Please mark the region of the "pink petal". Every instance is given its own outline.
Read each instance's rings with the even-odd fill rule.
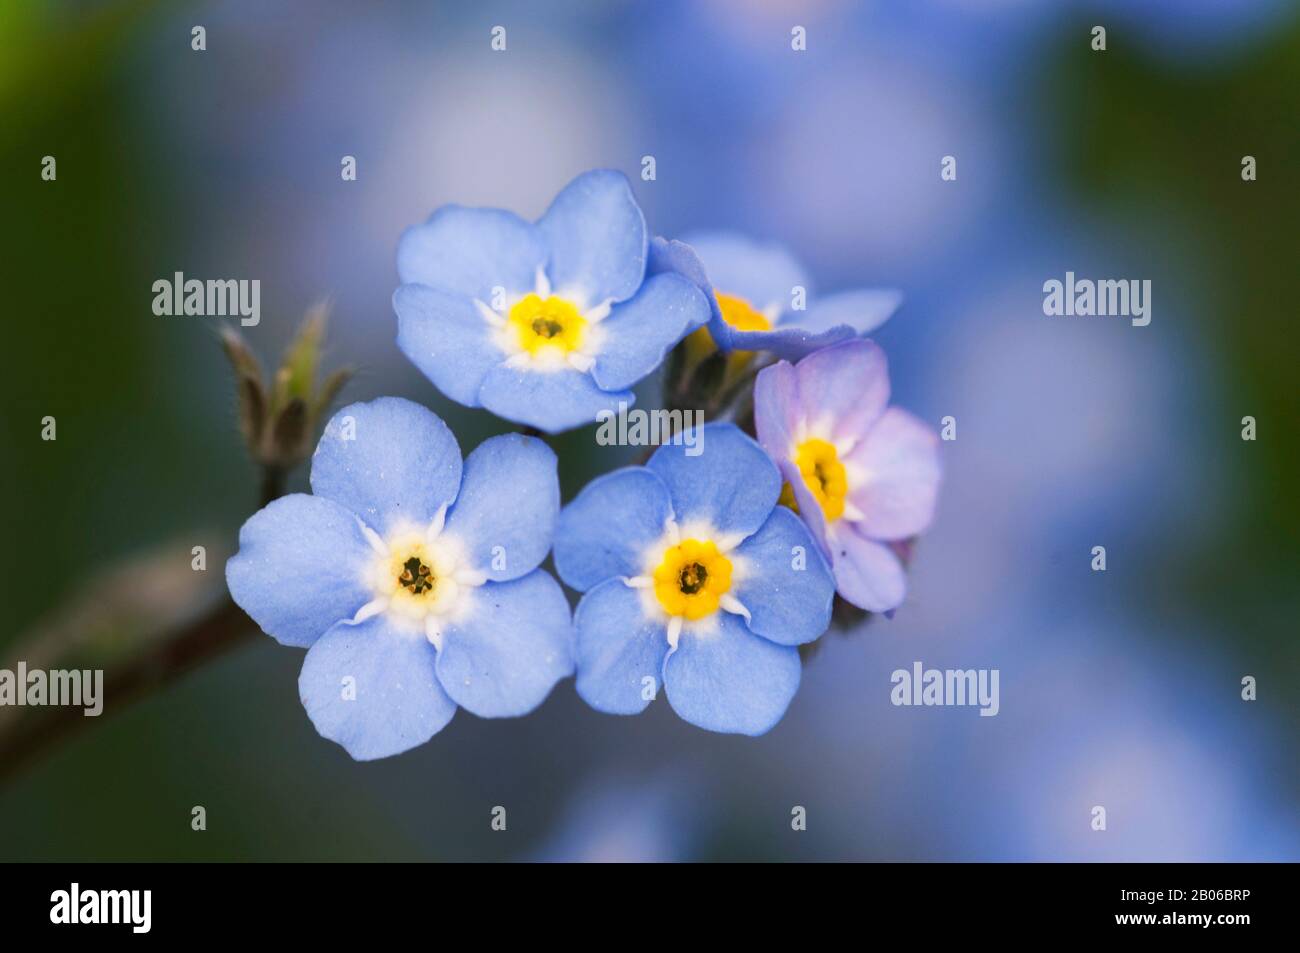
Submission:
[[[885,410],[890,394],[887,361],[883,350],[872,341],[855,339],[817,351],[801,360],[796,366],[799,400],[808,421],[815,423],[825,420],[830,421],[832,441],[862,436]]]
[[[900,606],[906,594],[906,576],[902,565],[894,553],[884,544],[868,539],[854,531],[850,524],[840,521],[832,526],[828,541],[830,546],[832,566],[838,592],[846,600],[863,609],[873,612],[887,612]]]
[[[865,474],[865,481],[852,487],[848,500],[864,514],[855,524],[859,532],[874,539],[885,540],[905,539],[923,532],[932,521],[941,477],[938,436],[929,426],[904,410],[892,406],[885,412],[859,444],[846,456],[846,462]]]
[[[758,441],[779,466],[791,451],[794,434],[801,423],[802,411],[798,393],[798,382],[794,366],[783,360],[760,371],[754,383],[754,418]]]

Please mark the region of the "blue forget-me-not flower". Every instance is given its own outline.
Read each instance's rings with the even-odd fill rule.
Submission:
[[[518,716],[533,710],[573,668],[571,612],[558,582],[538,567],[550,548],[560,503],[555,454],[538,439],[515,434],[488,438],[463,461],[456,439],[438,415],[406,399],[384,398],[343,408],[329,422],[311,461],[311,493],[281,497],[251,517],[241,528],[239,552],[227,562],[226,575],[232,597],[264,631],[283,644],[309,649],[299,679],[300,696],[317,730],[360,760],[387,757],[423,743],[448,723],[459,705],[482,717]]]
[[[608,713],[631,714],[644,710],[662,685],[674,710],[687,721],[713,731],[759,735],[779,722],[797,689],[802,671],[797,645],[816,639],[828,627],[834,590],[833,578],[809,531],[792,511],[777,504],[782,482],[776,467],[759,446],[733,424],[706,424],[705,453],[690,457],[683,445],[662,445],[643,467],[625,468],[595,479],[562,511],[554,545],[557,571],[568,585],[585,593],[575,613],[577,691],[591,706]]]
[[[450,205],[437,210],[427,223],[408,229],[399,242],[397,262],[401,285],[394,294],[399,347],[447,397],[467,407],[483,407],[503,418],[553,433],[596,421],[598,413],[634,402],[629,388],[658,367],[667,351],[682,337],[709,320],[710,306],[700,287],[667,265],[658,271],[645,223],[625,175],[616,171],[598,170],[581,174],[560,192],[544,215],[533,224],[508,211]]]
[[[766,351],[793,362],[818,349],[865,334],[884,323],[898,308],[903,298],[898,291],[885,289],[846,291],[812,300],[809,278],[800,264],[781,245],[760,243],[741,235],[729,233],[708,233],[689,236],[683,240],[694,250],[708,275],[707,291],[712,311],[707,329],[696,333],[701,339],[707,334],[722,352]]]

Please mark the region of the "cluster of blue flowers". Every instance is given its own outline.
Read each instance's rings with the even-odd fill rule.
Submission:
[[[681,374],[710,363],[723,370],[709,379],[742,395],[719,416],[748,422],[757,440],[734,422],[707,422],[695,441],[661,445],[645,463],[599,476],[561,509],[555,455],[538,436],[510,434],[487,439],[465,458],[447,424],[420,404],[391,397],[344,407],[328,422],[311,462],[311,493],[279,498],[247,520],[226,572],[231,595],[262,629],[283,644],[308,649],[299,681],[301,699],[318,731],[360,760],[390,756],[421,744],[446,725],[460,706],[481,717],[519,716],[536,708],[560,680],[575,674],[580,697],[603,713],[638,714],[662,691],[681,718],[712,731],[762,735],[782,718],[800,683],[800,649],[828,630],[835,597],[871,612],[893,612],[905,598],[905,548],[932,520],[940,474],[936,434],[889,401],[885,354],[862,336],[888,318],[900,303],[896,292],[860,290],[809,301],[807,276],[784,250],[731,235],[700,235],[683,242],[651,238],[627,180],[620,173],[595,170],[570,182],[536,223],[500,210],[448,206],[404,234],[398,247],[397,345],[445,396],[541,432],[555,433],[590,423],[635,401],[631,389],[679,347]],[[559,583],[540,565],[551,552],[559,578],[582,595],[574,613]]]

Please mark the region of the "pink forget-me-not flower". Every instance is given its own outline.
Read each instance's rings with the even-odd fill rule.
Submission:
[[[780,468],[798,512],[811,529],[832,566],[839,594],[856,606],[873,612],[888,612],[900,606],[906,594],[905,570],[894,545],[924,532],[933,518],[941,475],[937,433],[901,408],[889,407],[890,385],[884,352],[872,341],[852,340],[815,352],[793,365],[783,360],[759,372],[754,389],[755,424],[760,443]]]

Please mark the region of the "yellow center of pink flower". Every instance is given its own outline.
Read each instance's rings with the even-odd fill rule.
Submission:
[[[848,491],[847,476],[845,468],[833,444],[818,438],[803,441],[795,450],[794,461],[800,472],[807,487],[821,507],[827,521],[834,521],[842,516]]]

